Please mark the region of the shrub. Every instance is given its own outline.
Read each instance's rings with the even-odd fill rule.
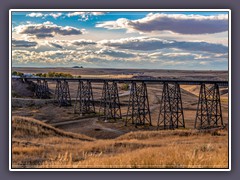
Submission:
[[[129,84],[124,83],[124,85],[123,83],[120,87],[121,90],[125,90],[125,91],[129,90]]]
[[[49,72],[47,73],[39,73],[35,74],[36,76],[43,77],[49,77],[53,78],[54,77],[62,77],[73,78],[73,75],[68,73],[58,72]]]
[[[15,71],[14,72],[13,70],[12,75],[16,76],[20,76],[24,75],[24,73]]]

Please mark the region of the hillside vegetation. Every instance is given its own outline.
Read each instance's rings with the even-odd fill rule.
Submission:
[[[85,141],[93,141],[94,139],[84,135],[67,132],[61,130],[53,127],[44,123],[39,121],[32,118],[23,117],[19,116],[13,116],[12,121],[12,133],[13,137],[18,138],[44,138],[49,137],[47,138],[54,137],[59,137],[66,138],[77,139]]]
[[[47,73],[36,73],[35,76],[44,77],[62,77],[73,78],[73,75],[69,73],[57,72],[49,72]]]
[[[65,132],[34,119],[17,116],[12,117],[12,164],[13,168],[228,168],[228,134],[227,130],[218,130],[204,131],[200,132],[195,130],[139,131],[135,132],[130,132],[115,139],[103,140],[97,140],[84,135]]]

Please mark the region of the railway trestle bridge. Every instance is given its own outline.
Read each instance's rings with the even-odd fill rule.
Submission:
[[[136,126],[152,126],[151,114],[150,109],[147,88],[147,84],[163,84],[163,88],[161,98],[157,123],[157,129],[166,129],[185,128],[184,113],[183,109],[180,85],[200,85],[200,90],[199,94],[195,120],[194,124],[194,128],[198,129],[202,129],[220,127],[224,127],[221,105],[219,87],[228,87],[228,81],[187,80],[165,79],[95,79],[73,78],[54,78],[32,77],[26,78],[16,77],[12,77],[12,79],[18,79],[24,82],[34,81],[35,97],[43,99],[50,98],[50,90],[48,86],[48,81],[56,82],[56,86],[53,97],[55,103],[59,106],[68,106],[72,105],[72,102],[69,89],[69,82],[74,82],[78,83],[78,87],[76,99],[74,105],[74,112],[82,116],[94,114],[101,120],[116,121],[119,119],[123,119],[119,97],[118,88],[118,83],[126,83],[130,84],[130,92],[127,111],[127,115],[125,119],[125,125],[132,124]],[[92,87],[92,83],[103,83],[102,96],[101,96],[99,112],[96,113]]]

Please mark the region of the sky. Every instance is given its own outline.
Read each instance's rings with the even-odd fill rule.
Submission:
[[[62,12],[58,11],[39,11],[19,12],[14,11],[12,15],[12,67],[63,67],[82,66],[86,68],[130,68],[153,69],[169,69],[192,70],[228,70],[228,12],[221,11],[203,12],[178,11],[173,12],[161,11],[88,11],[66,11]]]

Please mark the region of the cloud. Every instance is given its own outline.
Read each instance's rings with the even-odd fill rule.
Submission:
[[[17,34],[24,34],[30,36],[37,37],[35,38],[42,39],[48,37],[53,37],[58,34],[59,35],[67,36],[68,35],[78,35],[83,34],[83,31],[74,27],[66,26],[65,27],[56,25],[51,23],[52,22],[46,22],[42,24],[34,24],[20,25],[14,28]]]
[[[40,17],[44,19],[45,18],[49,16],[55,18],[56,19],[64,14],[60,13],[52,13],[46,14],[45,12],[45,14],[38,12],[37,13],[35,12],[31,13],[25,15],[28,17]]]
[[[199,55],[197,54],[186,52],[155,52],[153,53],[148,54],[148,58],[149,57],[153,59],[164,59],[182,61],[192,59],[192,60],[196,58]]]
[[[93,16],[98,16],[106,14],[106,12],[70,12],[72,13],[68,13],[67,16],[69,17],[78,16],[79,18],[79,20],[84,21],[90,20],[88,19]]]
[[[95,26],[100,28],[115,29],[127,29],[129,33],[135,31],[144,33],[158,31],[169,31],[173,33],[186,34],[209,34],[223,32],[228,30],[228,15],[214,15],[210,16],[196,15],[172,14],[153,13],[149,13],[146,17],[136,20],[131,20],[124,18],[117,19],[116,21],[108,21],[101,23],[99,23]]]
[[[194,62],[192,61],[198,62],[203,61],[208,62],[212,62],[222,60],[227,61],[227,58],[222,55],[224,54],[216,54],[205,52],[198,52],[180,51],[167,51],[165,52],[156,52],[148,54],[148,59],[149,59],[155,62],[161,61],[170,62],[187,62],[191,64]]]
[[[42,23],[45,25],[54,25],[54,23],[50,21],[47,21]]]
[[[56,19],[57,18],[63,15],[61,14],[63,13],[50,13],[49,16],[51,16]]]
[[[12,59],[13,65],[36,64],[37,66],[41,65],[46,66],[70,66],[80,64],[85,67],[93,67],[126,68],[155,68],[153,69],[161,68],[184,69],[205,69],[216,69],[224,67],[227,67],[228,59],[221,56],[224,54],[219,54],[215,56],[217,54],[207,53],[202,53],[200,52],[192,53],[185,51],[171,51],[171,50],[160,52],[156,51],[152,53],[143,53],[112,49],[107,48],[105,49],[94,50],[90,49],[86,50],[71,50],[62,48],[62,49],[49,50],[38,52],[35,50],[12,50]],[[59,42],[52,42],[56,44]]]
[[[109,49],[99,49],[101,50],[94,52],[98,55],[105,55],[114,57],[123,58],[131,58],[135,57],[135,54],[133,53],[121,51],[111,49],[107,48]]]
[[[36,63],[41,64],[65,64],[72,60],[72,59],[67,58],[69,51],[64,50],[50,51],[38,52],[34,51],[20,50],[13,50],[12,53],[12,59],[13,63],[18,64]]]
[[[199,64],[202,65],[206,65],[210,63],[207,61],[200,61]]]
[[[89,20],[92,16],[98,16],[106,14],[106,12],[70,12],[66,14],[67,13],[62,13],[58,12],[54,13],[45,13],[37,12],[33,12],[25,15],[28,17],[36,18],[40,18],[44,19],[48,17],[53,17],[54,19],[58,19],[57,18],[62,16],[65,17],[67,16],[68,17],[78,16],[80,21],[85,21]]]
[[[81,40],[76,40],[71,42],[72,45],[79,46],[95,45],[96,45],[96,42],[92,41],[93,40],[79,39]]]
[[[56,43],[52,42],[48,42],[48,43],[51,47],[60,48],[58,49],[63,49],[63,46],[60,45]]]
[[[167,40],[163,40],[158,38],[146,37],[134,37],[130,38],[125,38],[117,40],[105,40],[99,41],[99,44],[120,49],[125,49],[143,51],[151,51],[163,49],[168,48],[173,48],[190,51],[199,51],[215,53],[228,53],[228,47],[225,46],[220,44],[216,44],[204,42],[189,42],[183,41]]]
[[[75,16],[92,15],[96,16],[103,15],[105,14],[105,12],[72,12],[67,14],[68,17]]]
[[[204,48],[206,49],[201,48],[203,42],[187,42],[167,40],[163,40],[158,38],[148,37],[134,37],[116,40],[94,41],[85,39],[73,40],[39,40],[38,47],[37,49],[20,49],[14,48],[12,53],[13,65],[30,64],[58,66],[69,66],[80,63],[82,66],[95,67],[142,68],[178,68],[183,69],[200,68],[210,68],[227,67],[228,57],[228,52],[223,51],[212,48],[213,43]],[[185,46],[181,47],[182,43]],[[189,43],[187,46],[184,44]],[[199,44],[194,43],[201,43]]]
[[[15,47],[23,47],[27,48],[30,47],[34,47],[38,45],[38,43],[37,42],[22,40],[17,40],[13,39],[12,42],[12,46]]]
[[[38,13],[32,12],[34,13],[26,14],[26,16],[31,17],[44,17],[44,14],[42,13]]]
[[[59,63],[62,64],[69,62],[69,61],[74,62],[88,62],[92,60],[90,59],[104,59],[104,60],[109,62],[114,63],[114,61],[135,61],[135,55],[133,54],[122,51],[111,50],[101,49],[97,51],[91,50],[70,50],[61,48],[58,50],[50,50],[38,52],[35,50],[13,50],[12,53],[12,58],[14,63],[18,62],[19,63],[37,63],[46,64],[50,62],[57,64]],[[55,47],[57,43],[53,42],[48,42],[48,44]]]

